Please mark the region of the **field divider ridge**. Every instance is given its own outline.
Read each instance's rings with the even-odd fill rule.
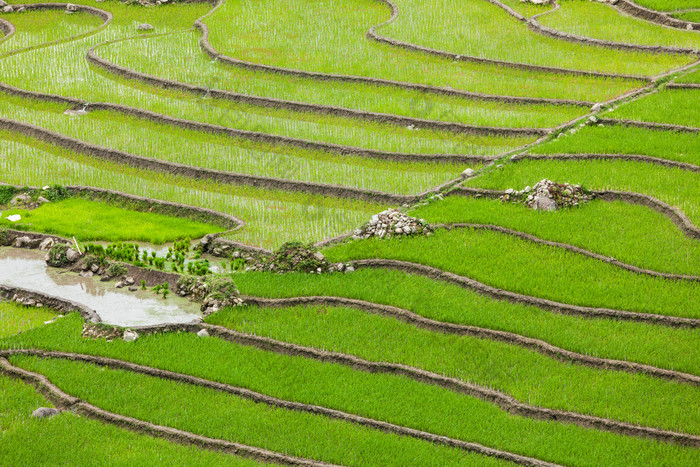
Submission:
[[[313,150],[345,155],[373,158],[381,160],[420,162],[428,162],[487,163],[495,160],[497,156],[490,156],[459,154],[437,154],[407,153],[375,150],[367,148],[316,141],[247,130],[238,129],[170,116],[134,107],[104,102],[90,102],[79,99],[50,94],[24,90],[9,85],[4,83],[0,83],[0,92],[29,99],[51,102],[69,105],[88,111],[107,111],[119,113],[123,115],[177,128],[225,136],[234,139],[243,139],[254,142],[258,142],[309,150]]]
[[[359,76],[307,71],[254,63],[223,55],[214,48],[209,41],[210,32],[207,26],[200,17],[193,25],[201,33],[200,46],[204,52],[212,58],[226,64],[246,69],[319,80],[319,81],[356,82],[419,91],[432,94],[476,100],[517,104],[536,104],[569,105],[585,107],[591,107],[593,103],[585,101],[517,96],[507,96],[488,94],[386,79]],[[543,71],[555,73],[626,79],[645,80],[649,79],[644,77],[598,73],[556,68],[545,67],[495,60],[461,56],[439,51],[432,54],[446,58],[527,70]],[[368,38],[381,42],[387,42],[395,46],[406,44],[408,50],[429,53],[430,49],[405,43],[393,44],[393,39],[385,38],[376,34],[375,29],[393,21],[394,17],[394,11],[398,11],[397,7],[387,0],[376,0],[382,3],[387,4],[392,11],[392,17],[389,21],[373,27],[367,33]],[[220,0],[217,8],[223,4],[225,0]],[[214,13],[215,9],[207,15]]]
[[[454,122],[432,120],[339,107],[273,98],[248,95],[229,91],[204,87],[158,77],[120,66],[100,57],[95,53],[96,49],[116,42],[149,37],[143,35],[102,42],[90,48],[86,54],[86,60],[94,66],[110,73],[124,78],[169,90],[174,90],[200,96],[264,107],[348,118],[352,119],[405,126],[412,126],[417,128],[451,132],[461,134],[500,136],[543,136],[552,132],[552,128],[513,128],[470,125]]]
[[[681,20],[670,16],[664,13],[643,7],[631,0],[617,0],[611,3],[616,9],[632,16],[638,18],[661,25],[674,28],[688,30],[689,25],[694,30],[700,30],[700,23]]]
[[[632,127],[645,129],[660,130],[684,132],[699,134],[700,132],[700,128],[681,125],[662,123],[640,121],[627,119],[618,119],[600,118],[599,123],[606,125]]]
[[[82,11],[102,19],[103,23],[99,26],[83,33],[48,42],[25,47],[9,51],[4,53],[0,53],[0,59],[2,59],[15,55],[56,45],[70,42],[88,37],[97,33],[105,29],[113,20],[113,16],[110,12],[86,5],[76,4],[76,11]],[[35,10],[65,10],[69,4],[67,3],[36,3],[32,4],[25,4],[21,5],[26,11]]]
[[[437,49],[422,46],[384,36],[377,33],[377,29],[392,23],[399,16],[399,8],[390,0],[376,0],[387,5],[391,10],[392,14],[389,20],[373,27],[367,32],[367,37],[372,40],[407,50],[416,51],[457,61],[469,62],[492,65],[521,70],[578,76],[583,76],[603,78],[637,80],[651,82],[651,78],[639,75],[632,75],[598,72],[530,64],[518,62],[512,62],[495,59],[491,59],[474,56],[458,54]],[[494,0],[485,0],[502,8],[521,22],[527,22],[527,19],[506,5]]]
[[[322,467],[334,465],[318,461],[296,457],[238,443],[202,436],[189,432],[161,425],[157,425],[134,418],[106,411],[83,401],[64,392],[52,383],[45,376],[13,366],[7,359],[0,357],[0,373],[13,378],[19,379],[36,387],[39,392],[61,409],[117,426],[137,433],[165,439],[168,441],[214,451],[224,452],[254,459],[259,461],[287,465],[315,466]]]
[[[700,282],[700,276],[694,275],[687,275],[661,272],[639,267],[619,261],[615,258],[596,253],[570,244],[542,239],[531,234],[492,224],[466,223],[450,223],[448,224],[430,224],[433,229],[442,229],[447,230],[462,229],[485,230],[491,231],[515,237],[529,242],[567,250],[638,274],[669,280],[676,280],[696,282]]]
[[[524,153],[512,157],[510,161],[529,160],[561,160],[565,161],[598,160],[619,160],[648,163],[670,168],[676,168],[693,172],[700,172],[700,166],[688,163],[660,158],[643,155],[629,154],[602,154],[594,153],[572,154],[561,153],[555,154],[536,154]]]
[[[680,210],[656,198],[640,193],[609,190],[590,191],[595,197],[604,201],[623,201],[632,204],[640,205],[648,207],[668,217],[686,236],[696,239],[700,239],[700,228],[694,225],[690,219]],[[503,190],[495,190],[467,187],[461,186],[445,194],[447,196],[455,196],[484,197],[492,199],[498,199],[507,193]]]
[[[590,318],[606,318],[624,321],[642,322],[673,327],[696,329],[700,327],[700,319],[672,316],[596,307],[574,305],[517,293],[484,284],[471,278],[426,265],[406,261],[380,258],[347,261],[356,269],[363,268],[396,270],[431,278],[456,285],[473,291],[493,299],[532,306],[548,311],[560,314]]]
[[[690,446],[700,446],[700,437],[689,434],[630,424],[625,422],[572,412],[529,405],[518,401],[506,393],[404,364],[396,363],[369,361],[353,355],[307,347],[258,335],[239,332],[225,327],[206,323],[194,323],[178,325],[159,325],[132,329],[145,334],[180,330],[195,334],[204,328],[212,336],[233,343],[293,357],[301,357],[327,363],[340,364],[362,372],[405,376],[421,383],[439,386],[454,392],[461,393],[492,403],[504,411],[519,416],[534,419],[567,423],[623,435],[655,439],[661,441]]]
[[[33,290],[15,286],[0,284],[0,299],[4,299],[11,302],[13,298],[16,295],[24,299],[32,299],[43,304],[43,305],[64,313],[78,312],[83,319],[92,323],[102,323],[101,319],[95,310],[80,303],[70,300]]]
[[[532,458],[491,448],[481,445],[402,426],[321,406],[280,399],[241,387],[231,385],[189,375],[146,366],[121,360],[84,354],[33,350],[12,350],[8,351],[0,351],[0,355],[4,357],[15,355],[34,356],[42,358],[62,359],[79,362],[90,363],[109,368],[127,371],[166,380],[178,382],[223,392],[272,407],[314,414],[401,436],[409,437],[432,443],[505,460],[521,465],[537,467],[553,467],[558,465]]]
[[[228,184],[248,186],[264,189],[307,193],[338,198],[351,199],[380,204],[403,204],[415,202],[439,190],[444,186],[458,183],[460,179],[451,180],[433,189],[413,195],[404,195],[337,185],[308,182],[229,172],[197,167],[132,154],[95,145],[26,123],[0,118],[0,129],[18,133],[28,137],[96,158],[133,167],[196,179]]]
[[[612,41],[587,37],[563,32],[556,29],[547,27],[541,24],[537,21],[537,17],[548,14],[560,8],[557,0],[551,0],[556,8],[538,14],[528,19],[503,3],[498,0],[485,0],[498,6],[522,22],[526,24],[529,29],[536,33],[574,43],[603,47],[628,51],[636,51],[654,53],[700,55],[700,50],[682,47],[643,45]]]
[[[244,304],[270,308],[284,308],[298,306],[339,306],[351,308],[379,315],[391,317],[419,328],[441,333],[463,336],[468,336],[500,342],[525,348],[562,362],[568,362],[598,369],[620,371],[649,375],[658,378],[690,384],[694,386],[700,385],[700,376],[629,361],[595,357],[557,347],[542,340],[528,337],[515,333],[474,326],[457,324],[431,319],[402,308],[355,299],[333,296],[309,296],[285,298],[270,298],[243,296]]]

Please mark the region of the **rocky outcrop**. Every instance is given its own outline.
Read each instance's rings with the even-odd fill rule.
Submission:
[[[532,188],[529,185],[522,190],[516,192],[513,188],[506,190],[505,194],[499,198],[503,201],[524,203],[533,210],[546,211],[554,211],[560,208],[568,208],[575,207],[582,203],[589,201],[593,198],[593,193],[584,189],[579,185],[571,185],[567,183],[557,183],[547,179],[543,179]]]

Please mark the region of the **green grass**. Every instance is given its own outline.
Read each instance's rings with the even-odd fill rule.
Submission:
[[[548,37],[534,32],[497,6],[485,1],[473,2],[463,2],[459,0],[437,0],[433,2],[423,2],[419,0],[397,0],[401,13],[399,18],[392,24],[379,29],[379,33],[411,43],[460,54],[538,65],[560,67],[581,70],[634,75],[652,75],[661,73],[692,61],[690,57],[624,51],[567,42],[561,39]],[[587,10],[580,13],[579,21],[588,24],[598,20],[595,15],[600,12]],[[550,15],[545,15],[539,20],[544,23],[559,12],[555,12]],[[561,8],[566,9],[569,3],[564,3]],[[300,28],[309,23],[301,22]],[[565,86],[567,92],[573,91]]]
[[[91,365],[58,360],[44,361],[34,358],[12,358],[13,362],[44,374],[62,389],[105,410],[215,438],[224,439],[292,455],[347,465],[405,465],[415,462],[421,465],[458,465],[477,461],[486,465],[504,465],[502,461],[383,432],[316,415],[271,407],[210,389],[175,383],[125,371],[104,369]],[[187,399],[187,406],[181,403]]]
[[[251,62],[316,71],[384,78],[496,94],[591,100],[606,100],[642,83],[628,80],[564,76],[560,74],[542,73],[442,59],[367,40],[365,36],[368,28],[388,20],[389,11],[385,4],[370,0],[335,0],[329,3],[321,3],[310,0],[293,0],[281,5],[273,0],[257,2],[227,2],[204,22],[210,27],[212,46],[223,54]],[[524,61],[560,66],[572,64],[565,59],[583,47],[569,45],[535,35],[498,8],[485,2],[458,3],[453,10],[443,10],[443,2],[426,4],[399,2],[402,14],[395,23],[378,31],[404,40],[419,36],[421,45],[442,46],[443,35],[437,28],[444,26],[457,38],[457,31],[474,29],[480,25],[469,23],[465,26],[467,9],[484,9],[488,40],[477,31],[478,41],[459,36],[460,48],[450,52]],[[662,70],[688,61],[683,58],[628,54],[602,49],[589,53],[587,63],[578,56],[573,60],[577,67],[644,73],[655,70]],[[490,54],[491,43],[499,43],[508,39],[508,47],[497,48],[499,55]],[[556,53],[557,59],[538,60],[540,47],[550,54]],[[527,52],[519,46],[521,40],[533,40],[534,46]],[[420,20],[412,20],[409,15],[416,15]],[[496,28],[503,34],[493,35]]]
[[[0,338],[10,336],[37,327],[41,326],[47,321],[57,316],[52,310],[45,308],[29,308],[10,302],[0,301]]]
[[[462,229],[453,231],[437,231],[433,237],[419,237],[382,240],[374,239],[353,241],[327,248],[324,252],[331,262],[370,258],[394,259],[424,264],[471,278],[486,284],[513,292],[581,306],[604,307],[632,311],[696,318],[700,317],[700,288],[693,284],[641,276],[569,251],[533,243],[495,232]]]
[[[35,46],[45,43],[64,39],[71,36],[85,33],[100,26],[103,22],[100,18],[81,12],[69,15],[63,11],[57,10],[32,11],[31,10],[3,16],[17,28],[15,34],[6,41],[0,42],[0,57],[11,52],[22,48]]]
[[[698,414],[689,413],[685,408],[700,403],[700,392],[692,386],[621,372],[602,371],[560,362],[529,350],[484,339],[443,334],[420,329],[392,318],[374,315],[348,308],[311,306],[276,309],[252,307],[235,307],[210,316],[205,321],[243,332],[310,347],[354,355],[375,362],[390,362],[408,365],[502,391],[523,402],[545,407],[601,416],[643,425],[661,427],[695,433],[700,429]],[[650,402],[648,395],[654,393],[654,400]]]
[[[225,342],[215,338],[202,339],[190,334],[170,334],[142,337],[135,344],[84,340],[79,337],[82,321],[76,316],[71,316],[53,328],[23,335],[21,340],[11,341],[8,345],[38,346],[114,357],[243,387],[284,399],[319,405],[436,433],[481,443],[488,446],[567,465],[638,465],[642,463],[673,465],[693,463],[698,455],[696,450],[552,422],[545,422],[508,415],[487,402],[398,376],[364,373],[342,366],[302,358],[276,354]],[[91,375],[111,375],[115,372],[89,370],[88,366],[70,365],[71,371],[60,376],[53,361],[42,363],[23,359],[22,364],[38,365],[59,386],[76,393],[105,392],[110,399],[116,399],[114,406],[124,407],[122,400],[141,400],[142,395],[131,396],[131,388],[121,376],[114,378],[114,384],[124,388],[125,394],[108,389],[112,381],[102,384]],[[182,407],[181,396],[170,406],[160,395],[144,405],[156,404],[152,412]],[[85,379],[89,387],[74,379],[76,366],[90,373]],[[222,409],[203,405],[197,410],[218,417]],[[127,410],[132,415],[141,414],[151,408],[139,408]],[[139,395],[152,390],[153,386],[135,388]],[[91,393],[89,400],[106,408],[102,396],[98,402]],[[221,429],[239,421],[235,417],[221,424]],[[349,463],[347,456],[355,454],[353,449],[342,459],[345,464]],[[380,464],[380,460],[373,460],[372,465]],[[151,379],[138,379],[148,384]],[[312,441],[304,440],[300,446]],[[422,463],[421,459],[409,463]]]
[[[700,165],[700,136],[696,134],[661,130],[653,130],[630,127],[616,126],[586,126],[573,135],[566,133],[561,137],[550,141],[531,150],[532,153],[543,154],[555,154],[559,153],[574,154],[588,153],[599,154],[628,154],[643,155],[693,164]],[[644,104],[643,108],[651,114],[656,112]],[[620,107],[619,111],[624,112],[626,107]],[[637,104],[637,108],[643,107]]]
[[[193,221],[185,218],[146,212],[140,212],[104,203],[82,199],[68,199],[59,202],[47,203],[32,211],[12,209],[3,212],[3,217],[0,221],[0,227],[48,233],[66,237],[76,236],[82,241],[102,240],[115,242],[120,241],[140,241],[158,245],[187,238],[199,238],[223,229],[214,225]],[[11,223],[4,218],[11,214],[21,214],[22,220],[16,223]]]
[[[404,308],[424,317],[440,321],[506,331],[543,340],[559,347],[599,357],[633,361],[695,374],[700,373],[700,365],[694,351],[700,343],[700,335],[697,331],[671,328],[640,323],[553,314],[535,307],[494,300],[466,289],[422,276],[387,270],[359,270],[352,274],[335,274],[327,275],[248,273],[235,276],[236,284],[244,295],[277,298],[304,296],[340,296]]]
[[[228,172],[346,186],[402,194],[420,193],[457,178],[464,165],[387,161],[364,157],[357,157],[251,142],[148,122],[107,111],[96,111],[79,118],[62,115],[65,107],[57,105],[50,109],[21,103],[17,105],[0,99],[0,107],[9,118],[29,123],[90,143],[150,158],[191,166]]]
[[[620,202],[593,201],[574,209],[563,210],[552,216],[533,211],[522,205],[481,198],[459,197],[455,196],[414,210],[410,215],[425,219],[431,223],[461,223],[494,224],[534,235],[542,239],[570,244],[641,267],[657,271],[683,274],[700,275],[700,249],[697,241],[686,236],[664,215],[646,207]]]
[[[700,126],[700,90],[667,89],[641,99],[633,101],[619,107],[612,113],[605,115],[609,117],[636,120],[659,123],[666,123],[696,127]],[[683,134],[679,138],[673,133],[673,138],[684,139],[686,136],[695,141],[694,148],[700,152],[700,134]]]
[[[592,190],[616,190],[642,193],[656,198],[682,210],[696,225],[700,225],[700,175],[680,169],[660,167],[655,165],[638,162],[589,160],[585,161],[535,161],[526,160],[504,165],[503,169],[489,171],[487,175],[467,182],[469,186],[483,188],[504,190],[509,188],[520,189],[530,186],[545,178],[555,181],[581,185]]]
[[[105,465],[168,466],[179,464],[207,466],[212,465],[252,466],[262,464],[230,455],[201,450],[193,447],[177,445],[164,440],[138,434],[93,420],[65,412],[48,420],[33,419],[28,416],[39,407],[52,407],[50,403],[37,393],[36,389],[20,381],[0,375],[0,465],[6,466],[21,465]]]
[[[679,83],[683,83],[700,84],[700,69],[698,69],[692,72],[691,72],[679,77],[675,81]]]
[[[354,201],[296,193],[263,190],[251,187],[224,185],[135,169],[120,165],[104,162],[14,135],[5,133],[0,136],[0,149],[6,154],[0,161],[0,181],[21,186],[67,185],[78,184],[110,189],[146,197],[212,209],[232,215],[247,222],[245,228],[235,233],[235,239],[252,245],[275,248],[286,241],[295,240],[310,242],[342,234],[352,229],[386,206]]]
[[[610,6],[594,2],[578,0],[566,0],[560,2],[561,8],[553,13],[542,16],[539,20],[541,24],[568,33],[598,39],[641,45],[683,47],[697,50],[700,49],[700,33],[665,27],[654,23],[622,14]]]

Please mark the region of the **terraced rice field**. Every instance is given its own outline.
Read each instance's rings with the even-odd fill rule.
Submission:
[[[0,465],[114,464],[161,465],[361,465],[700,466],[700,1],[694,0],[620,0],[614,4],[580,0],[554,0],[545,6],[517,0],[251,0],[42,3],[20,0],[0,8],[0,269],[0,357]],[[105,296],[105,289],[177,308],[183,295],[201,303],[202,317],[184,325],[161,317],[159,325],[126,329],[101,320],[100,311],[31,286],[36,278],[20,269],[47,254],[49,280],[82,293]],[[57,409],[47,420],[31,416],[40,406]]]

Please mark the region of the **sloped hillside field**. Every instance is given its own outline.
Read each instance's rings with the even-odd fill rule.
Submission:
[[[700,0],[79,0],[73,3],[0,0],[0,465],[115,465],[572,466],[700,466]]]

